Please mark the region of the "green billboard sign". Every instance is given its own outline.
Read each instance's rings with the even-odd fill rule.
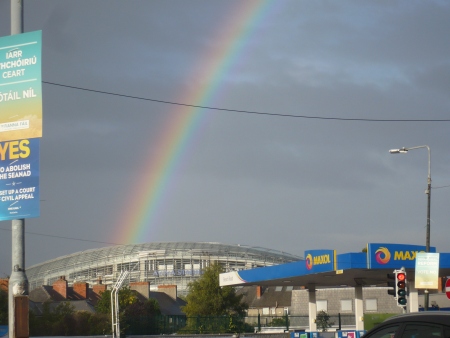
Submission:
[[[3,37],[0,38],[0,142],[4,141],[42,137],[42,93],[41,66],[42,32],[40,31],[26,33]]]

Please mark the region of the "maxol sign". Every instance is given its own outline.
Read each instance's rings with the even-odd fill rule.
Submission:
[[[0,220],[10,220],[35,217],[38,217],[40,213],[39,204],[39,137],[33,139],[17,140],[0,143]]]
[[[336,270],[336,250],[310,250],[305,252],[305,263],[307,271],[313,273],[323,272],[328,271],[332,271]]]
[[[415,262],[417,253],[427,251],[425,246],[402,244],[372,243],[367,244],[367,250],[368,268],[390,268],[397,269],[401,267],[410,268],[415,268]],[[436,247],[431,247],[429,252],[436,252]]]

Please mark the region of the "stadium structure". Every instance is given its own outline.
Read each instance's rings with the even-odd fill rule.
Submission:
[[[283,252],[264,248],[241,245],[230,245],[212,242],[161,242],[123,245],[88,250],[53,259],[27,268],[26,273],[31,290],[44,285],[51,285],[63,275],[70,286],[75,282],[86,282],[93,286],[100,282],[110,287],[115,284],[122,271],[129,271],[127,282],[150,282],[150,290],[156,290],[159,285],[177,285],[178,295],[186,295],[188,291],[188,283],[200,277],[204,269],[213,263],[219,263],[226,272],[269,266],[301,260],[304,258]]]

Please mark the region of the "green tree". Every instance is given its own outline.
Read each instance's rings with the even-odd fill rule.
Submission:
[[[47,302],[43,304],[43,309],[42,316],[38,317],[32,312],[30,312],[29,322],[30,336],[62,336],[69,335],[73,332],[75,327],[74,314],[74,306],[69,303],[71,302],[63,302],[59,304],[52,310],[50,303]]]
[[[8,293],[5,291],[0,289],[0,325],[7,325],[8,323]]]
[[[54,317],[53,331],[55,335],[61,335],[66,336],[70,334],[75,330],[75,317],[74,319],[75,311],[75,307],[67,301],[68,302],[63,302],[58,305],[52,313]]]
[[[124,287],[119,290],[118,298],[119,304],[119,315],[121,332],[129,334],[139,333],[140,334],[147,334],[152,328],[152,318],[161,314],[159,306],[156,300],[150,299],[143,301],[139,300],[136,291],[132,290],[128,287]],[[96,313],[111,316],[111,290],[107,290],[100,294],[100,298],[96,306]],[[101,326],[95,330],[99,334],[106,334],[100,332]],[[110,333],[111,329],[103,330]],[[111,323],[109,318],[109,323]]]
[[[186,298],[187,304],[182,309],[188,317],[193,316],[211,316],[234,315],[242,316],[248,308],[247,304],[242,302],[243,295],[237,295],[234,288],[230,286],[219,287],[219,274],[223,272],[223,270],[219,264],[213,264],[205,269],[204,274],[198,279],[190,283],[188,287],[189,292]]]
[[[121,322],[125,323],[121,326],[127,335],[136,334],[147,334],[155,330],[155,321],[152,319],[161,314],[159,305],[156,300],[152,299],[148,299],[148,300],[136,302],[126,307],[122,313]]]
[[[37,317],[34,312],[30,311],[29,316],[29,324],[30,336],[43,336],[50,335],[51,326],[51,322],[52,322],[51,318],[50,303],[46,302],[42,304],[42,316]]]
[[[317,312],[316,321],[317,328],[322,330],[322,332],[328,331],[326,330],[334,324],[335,323],[330,321],[330,316],[323,310],[318,313]]]
[[[119,305],[120,312],[128,306],[138,302],[139,300],[135,291],[132,290],[128,287],[122,287],[119,291],[118,295]],[[106,290],[100,294],[100,298],[95,308],[98,313],[111,314],[111,290]]]
[[[88,321],[89,332],[90,331],[89,335],[110,335],[111,333],[112,326],[111,319],[111,314],[96,313],[96,314],[91,315]]]
[[[101,298],[96,307],[97,313],[93,314],[85,311],[75,311],[74,306],[67,302],[62,302],[55,307],[52,303],[48,302],[43,304],[42,316],[37,317],[31,310],[29,315],[30,331],[30,336],[81,336],[104,335],[111,334],[111,311],[110,300],[111,291],[106,291],[101,294]],[[156,300],[152,299],[140,301],[136,292],[126,287],[119,291],[119,313],[121,325],[121,332],[125,333],[127,329],[132,327],[145,335],[151,329],[153,324],[152,317],[160,314],[160,310],[159,305]]]
[[[74,311],[74,307],[68,302],[61,303],[52,310],[51,304],[47,302],[43,304],[43,311],[42,316],[37,316],[30,310],[29,317],[30,336],[66,336],[64,335],[79,336],[106,335],[111,333],[111,314],[94,314],[84,311]]]
[[[78,336],[87,336],[92,334],[90,325],[91,317],[93,316],[90,312],[84,311],[77,311],[72,315],[74,325],[70,333],[71,335]]]

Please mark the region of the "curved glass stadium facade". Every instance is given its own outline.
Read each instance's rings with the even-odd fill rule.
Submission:
[[[36,265],[27,268],[26,273],[31,290],[42,285],[50,285],[64,275],[70,286],[74,282],[87,282],[91,285],[98,284],[100,279],[103,284],[111,285],[116,282],[121,272],[126,270],[130,272],[127,282],[150,282],[151,290],[159,285],[177,285],[178,294],[186,296],[188,283],[200,276],[204,268],[217,261],[227,271],[241,270],[274,265],[301,260],[301,257],[278,251],[263,248],[240,245],[229,245],[217,243],[191,242],[162,242],[160,243],[149,243],[115,246],[88,250],[61,257]]]

